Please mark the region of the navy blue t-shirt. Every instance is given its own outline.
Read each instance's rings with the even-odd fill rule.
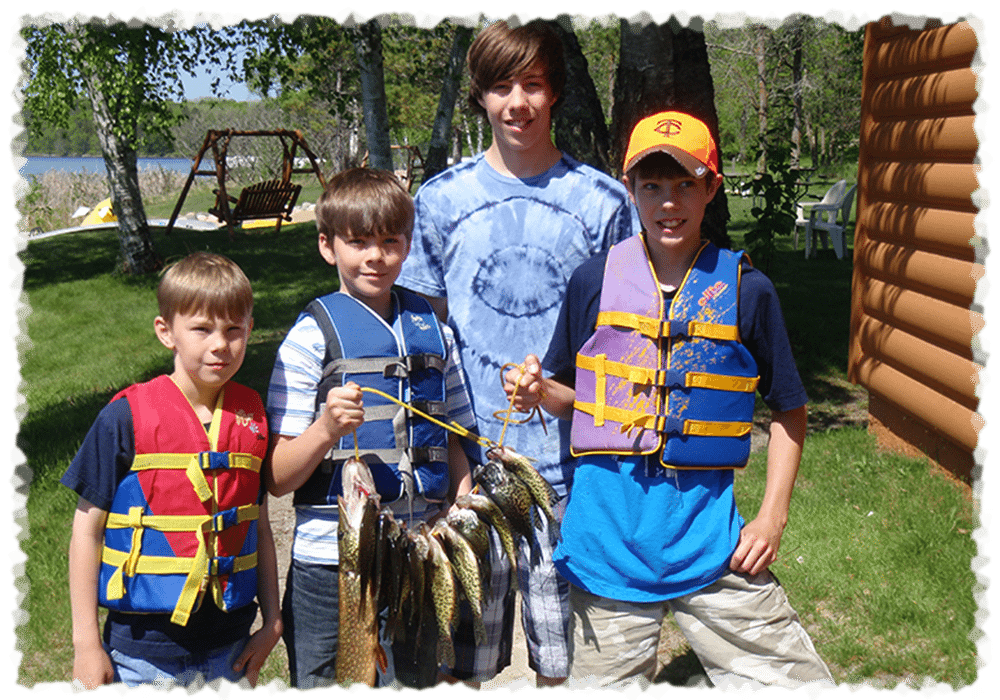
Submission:
[[[228,613],[219,609],[208,592],[198,610],[193,613],[185,626],[170,623],[170,614],[143,614],[109,611],[103,633],[105,645],[131,657],[152,658],[174,658],[182,655],[205,652],[232,644],[247,636],[256,616],[257,604],[252,604]],[[135,456],[134,433],[131,410],[128,400],[124,397],[110,403],[101,410],[60,482],[103,511],[110,510],[119,483],[128,473]]]

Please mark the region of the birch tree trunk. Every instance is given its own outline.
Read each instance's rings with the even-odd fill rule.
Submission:
[[[384,79],[381,28],[377,17],[353,29],[351,33],[360,71],[360,83],[369,156],[369,164],[375,168],[393,171],[393,165],[389,132]]]

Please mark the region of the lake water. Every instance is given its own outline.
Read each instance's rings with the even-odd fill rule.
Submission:
[[[60,170],[70,173],[89,173],[106,174],[105,166],[102,157],[46,157],[34,156],[25,158],[27,162],[20,168],[20,174],[24,177],[35,175],[39,176],[50,170]],[[190,172],[193,160],[185,158],[138,158],[139,171],[158,167],[184,173]]]

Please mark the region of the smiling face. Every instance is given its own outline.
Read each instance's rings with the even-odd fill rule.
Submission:
[[[634,171],[623,179],[636,208],[646,236],[647,244],[655,268],[660,272],[658,262],[684,268],[681,273],[686,272],[686,266],[701,245],[701,224],[708,204],[714,196],[721,182],[721,175],[708,179],[698,178],[685,174],[644,174]]]
[[[234,376],[244,360],[248,339],[253,323],[249,316],[241,320],[234,320],[199,311],[175,313],[169,322],[159,315],[153,323],[161,344],[174,352],[174,366],[173,379],[193,403],[212,404],[219,389]]]
[[[391,288],[398,276],[409,251],[409,239],[402,234],[384,233],[359,236],[348,231],[344,235],[338,234],[331,238],[322,232],[319,237],[320,253],[329,264],[336,265],[342,291],[367,305],[384,318],[388,318],[391,310]]]
[[[492,129],[493,139],[490,150],[517,156],[521,158],[535,156],[548,157],[555,148],[551,141],[551,109],[557,98],[552,89],[543,66],[537,63],[522,73],[498,81],[482,94],[480,102],[486,113]]]

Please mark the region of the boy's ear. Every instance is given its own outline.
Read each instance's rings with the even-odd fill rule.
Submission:
[[[626,189],[632,203],[635,204],[635,196],[634,196],[632,184],[630,180],[627,175],[622,175],[622,182]]]
[[[724,179],[722,173],[714,175],[716,176],[710,180],[706,180],[707,186],[707,190],[709,199],[713,199]]]
[[[154,328],[157,338],[167,349],[174,350],[174,342],[169,324],[167,322],[162,316],[157,316],[154,320]]]
[[[330,265],[336,265],[336,257],[333,249],[332,240],[325,232],[319,232],[318,237],[318,248],[321,256]]]

